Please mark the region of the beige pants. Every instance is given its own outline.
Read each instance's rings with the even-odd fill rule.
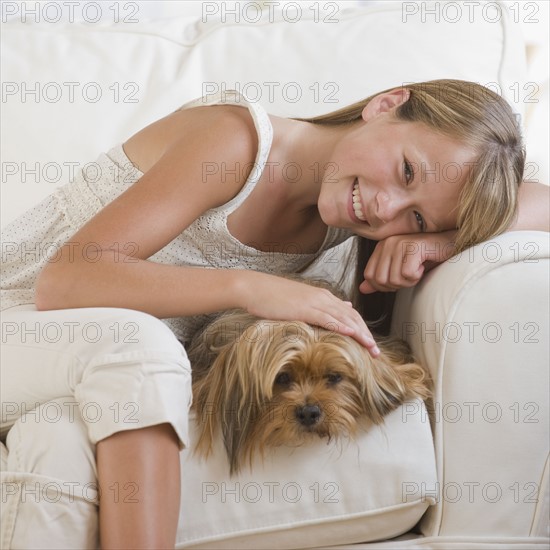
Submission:
[[[188,446],[188,415],[191,402],[191,379],[190,366],[185,351],[172,332],[161,320],[142,312],[119,308],[86,308],[38,312],[32,304],[2,311],[1,380],[1,428],[9,454],[3,448],[1,499],[1,548],[94,548],[97,542],[95,443],[117,432],[170,422],[178,436],[181,448]],[[118,488],[117,498],[131,498],[131,488]],[[82,522],[82,517],[88,517],[90,522]]]

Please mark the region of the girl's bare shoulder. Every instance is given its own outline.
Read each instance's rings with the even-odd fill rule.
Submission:
[[[145,173],[161,158],[164,153],[183,138],[188,138],[196,134],[197,139],[205,134],[204,130],[207,129],[223,138],[228,138],[241,141],[244,149],[252,149],[255,155],[258,146],[257,133],[250,112],[245,106],[229,105],[218,105],[200,106],[176,111],[150,124],[136,133],[123,143],[124,150],[130,161]]]

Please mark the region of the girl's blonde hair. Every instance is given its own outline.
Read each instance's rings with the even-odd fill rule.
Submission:
[[[455,252],[458,253],[469,247],[487,240],[505,231],[513,221],[517,213],[518,190],[523,177],[525,158],[525,151],[519,123],[510,106],[503,98],[489,89],[476,83],[462,80],[443,79],[405,85],[401,87],[410,91],[409,99],[395,109],[394,115],[397,120],[423,123],[431,130],[457,140],[476,151],[477,155],[475,161],[469,164],[469,169],[459,196],[457,215],[457,234],[455,240]],[[390,88],[339,110],[316,117],[296,119],[317,124],[328,125],[352,124],[360,120],[365,106],[377,95],[397,89]],[[360,239],[359,263],[367,257],[365,250],[373,245],[364,239]],[[365,263],[358,265],[358,276],[362,275]]]

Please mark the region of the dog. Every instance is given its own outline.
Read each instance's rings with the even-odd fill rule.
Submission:
[[[367,423],[381,424],[385,416],[409,399],[418,398],[429,401],[431,397],[431,380],[427,371],[415,361],[405,341],[389,337],[375,337],[382,354],[373,359],[367,350],[351,337],[301,322],[284,322],[258,318],[241,310],[231,310],[220,315],[193,337],[187,351],[192,366],[193,388],[193,404],[199,426],[199,436],[194,452],[206,457],[211,453],[214,439],[221,433],[229,463],[230,475],[238,473],[246,462],[251,466],[257,452],[262,458],[268,448],[281,445],[298,446],[313,438],[325,438],[327,442],[345,437],[353,438],[359,428]],[[341,292],[320,280],[303,280],[308,283],[328,288],[341,297]]]

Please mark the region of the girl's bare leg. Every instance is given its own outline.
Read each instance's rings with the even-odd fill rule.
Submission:
[[[101,549],[115,549],[174,548],[179,513],[180,497],[180,468],[178,439],[170,424],[163,424],[150,427],[119,432],[97,443],[97,463],[100,492],[99,519],[100,541]]]

